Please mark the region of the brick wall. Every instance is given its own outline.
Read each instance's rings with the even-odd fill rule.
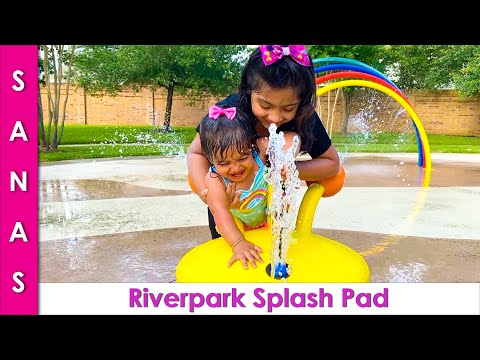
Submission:
[[[116,97],[105,96],[101,97],[85,96],[82,89],[74,86],[70,87],[65,124],[87,124],[136,125],[145,125],[152,124],[153,116],[152,92],[145,90],[135,93],[131,91],[120,92]],[[480,97],[470,98],[462,98],[453,91],[417,91],[406,94],[414,112],[418,117],[427,134],[461,135],[466,136],[480,136]],[[361,91],[356,91],[349,120],[348,132],[355,132],[366,127],[373,131],[400,131],[407,127],[411,127],[411,114],[394,99],[379,91],[369,89]],[[171,119],[171,126],[195,126],[206,113],[208,108],[220,99],[210,97],[198,99],[193,103],[187,98],[176,96],[174,98]],[[335,95],[333,91],[321,97],[317,109],[327,129],[332,128],[333,132],[339,132],[342,126],[343,112],[343,98],[339,96],[333,112],[333,119],[327,115],[332,112]],[[155,92],[155,105],[158,125],[163,124],[166,101],[166,92],[162,89]],[[46,87],[41,92],[45,121],[47,121]],[[63,88],[62,100],[66,91]]]

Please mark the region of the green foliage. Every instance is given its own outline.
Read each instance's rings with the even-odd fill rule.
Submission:
[[[457,72],[453,74],[453,80],[461,95],[468,96],[478,96],[480,93],[480,47],[476,45],[473,49],[472,54],[468,63],[464,66]]]
[[[214,95],[226,95],[235,89],[238,85],[243,63],[238,61],[233,61],[234,57],[246,50],[246,46],[228,45],[122,45],[118,46],[106,45],[83,46],[82,52],[77,55],[76,67],[77,71],[75,78],[76,82],[92,95],[100,95],[104,94],[115,95],[125,87],[130,86],[137,90],[143,87],[153,90],[161,87],[165,88],[174,85],[179,94],[195,97],[206,91]]]
[[[115,96],[118,92],[130,86],[134,91],[147,87],[152,93],[152,124],[157,125],[155,102],[155,92],[159,87],[167,90],[166,106],[163,127],[164,131],[170,131],[170,121],[174,92],[178,95],[182,95],[191,99],[192,105],[199,96],[224,96],[234,91],[238,85],[243,65],[242,61],[237,60],[242,53],[246,51],[246,46],[240,45],[122,45],[118,46],[97,45],[84,47],[78,55],[75,79],[90,95],[101,95],[106,94]]]
[[[326,57],[339,57],[351,59],[359,61],[371,66],[380,72],[385,73],[385,64],[383,60],[384,49],[384,45],[308,45],[307,48],[312,58],[314,59]]]
[[[388,63],[393,71],[395,78],[394,80],[398,86],[404,90],[409,89],[422,89],[426,90],[445,89],[457,89],[461,95],[468,96],[474,96],[480,94],[480,50],[478,46],[470,45],[400,45],[398,46],[391,46],[387,48],[387,55]]]
[[[105,94],[112,95],[116,95],[122,88],[123,84],[127,78],[126,69],[122,66],[117,53],[119,45],[84,45],[79,47],[76,56],[76,62],[75,71],[72,78],[74,82],[83,88],[89,95],[96,96]]]
[[[415,89],[431,90],[442,89],[457,89],[462,96],[475,96],[480,94],[480,47],[476,45],[308,45],[308,50],[313,58],[330,57],[342,57],[357,60],[371,66],[388,77],[402,90]]]

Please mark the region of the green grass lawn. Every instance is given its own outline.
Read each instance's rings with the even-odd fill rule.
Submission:
[[[169,133],[146,126],[65,125],[63,136],[57,152],[46,153],[39,151],[39,162],[45,162],[67,160],[139,156],[171,156],[185,153],[196,134],[195,127],[176,127]],[[399,133],[383,133],[366,136],[362,134],[333,135],[332,140],[338,151],[351,153],[356,152],[380,152],[384,153],[407,152],[418,152],[417,138],[413,131],[409,134]],[[480,137],[475,137],[440,135],[427,135],[431,152],[452,153],[480,153]]]
[[[195,127],[181,127],[175,128],[173,132],[164,132],[159,128],[154,128],[151,126],[140,126],[86,125],[65,125],[64,132],[60,145],[97,144],[109,144],[142,143],[146,144],[159,143],[171,143],[175,142],[190,143],[196,134]]]

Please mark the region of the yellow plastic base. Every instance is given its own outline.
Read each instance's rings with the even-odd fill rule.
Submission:
[[[192,282],[238,282],[293,282],[300,283],[315,282],[324,283],[331,282],[342,283],[370,282],[370,276],[369,267],[361,255],[349,247],[328,238],[311,233],[315,211],[321,196],[331,196],[339,192],[344,183],[345,173],[342,165],[337,175],[317,183],[310,184],[304,196],[298,212],[295,230],[287,255],[287,266],[291,270],[289,276],[283,279],[277,279],[271,276],[267,268],[271,261],[270,256],[272,244],[272,218],[268,218],[269,227],[245,232],[242,222],[234,217],[235,221],[247,240],[263,248],[262,258],[265,263],[257,263],[257,268],[244,269],[242,262],[236,261],[230,268],[226,267],[232,255],[232,249],[222,237],[202,244],[189,251],[180,261],[176,270],[176,281],[185,283]],[[272,189],[269,185],[269,207],[272,197]]]
[[[232,250],[223,238],[211,240],[192,249],[180,260],[176,270],[176,281],[184,283],[191,282],[280,282],[293,282],[297,283],[316,282],[370,282],[370,276],[369,267],[361,255],[352,249],[340,243],[325,237],[310,233],[293,232],[293,239],[287,254],[287,263],[292,272],[286,279],[275,279],[268,274],[266,268],[270,264],[271,238],[271,229],[259,229],[245,232],[245,237],[250,241],[260,246],[264,251],[261,255],[265,263],[258,263],[257,268],[244,269],[241,262],[237,261],[228,269],[227,264],[232,255]]]

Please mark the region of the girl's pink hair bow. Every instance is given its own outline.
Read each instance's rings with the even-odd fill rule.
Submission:
[[[212,106],[209,110],[209,117],[216,120],[219,116],[224,115],[229,119],[231,120],[235,117],[236,113],[236,108],[234,107],[227,108],[223,108],[216,106]]]
[[[295,60],[298,63],[304,66],[310,66],[310,59],[305,45],[289,45],[285,46],[281,45],[261,45],[259,46],[263,62],[267,66],[273,64],[284,56],[289,56]]]

